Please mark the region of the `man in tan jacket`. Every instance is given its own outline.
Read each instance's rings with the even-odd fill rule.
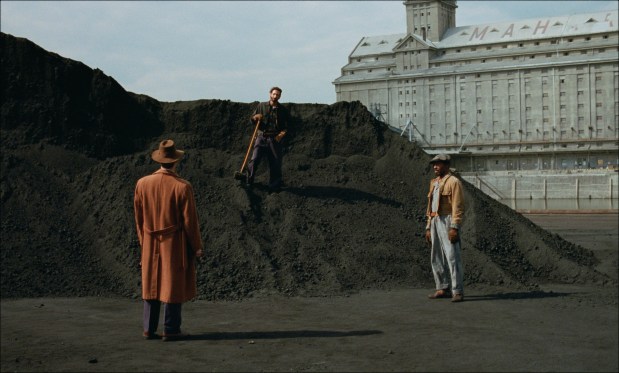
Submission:
[[[451,297],[453,302],[463,302],[463,273],[461,255],[460,230],[464,213],[463,189],[461,181],[450,172],[450,156],[446,154],[439,154],[430,161],[436,177],[431,181],[428,196],[426,233],[425,234],[426,241],[431,244],[431,264],[437,291],[429,295],[429,299],[447,298]]]
[[[143,327],[145,339],[158,339],[157,329],[159,321],[161,303],[164,302],[164,332],[162,338],[165,341],[181,339],[187,336],[181,332],[181,305],[195,297],[197,292],[195,258],[203,256],[203,249],[193,189],[190,183],[179,176],[176,171],[178,163],[184,157],[184,152],[175,148],[174,140],[164,140],[159,144],[159,148],[152,153],[152,159],[162,166],[152,174],[137,180],[134,197],[134,209],[137,232],[141,248],[142,296],[144,300]]]

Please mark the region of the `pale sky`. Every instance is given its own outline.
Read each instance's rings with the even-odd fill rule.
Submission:
[[[406,33],[405,7],[402,1],[123,1],[4,1],[0,2],[0,31],[28,39],[46,50],[99,69],[116,80],[127,91],[147,95],[161,101],[185,101],[201,99],[219,99],[240,102],[267,101],[269,87],[276,85],[283,89],[282,102],[331,104],[335,102],[335,86],[331,83],[338,77],[350,54],[362,37]],[[603,11],[618,9],[617,1],[461,1],[457,3],[456,26],[460,26]]]

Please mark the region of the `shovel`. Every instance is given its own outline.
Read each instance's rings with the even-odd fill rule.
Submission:
[[[235,172],[234,177],[235,179],[239,180],[243,180],[247,181],[247,175],[244,174],[244,172],[247,162],[250,153],[257,135],[258,129],[261,121],[259,119],[256,123],[256,125],[254,130],[244,159],[241,167],[239,171]]]

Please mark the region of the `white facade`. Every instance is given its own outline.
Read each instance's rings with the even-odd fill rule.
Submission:
[[[362,38],[349,56],[348,64],[341,69],[341,76],[334,81],[337,101],[359,101],[378,117],[397,131],[412,131],[408,134],[429,154],[451,153],[460,171],[553,170],[587,168],[617,168],[619,155],[619,52],[618,11],[528,19],[520,21],[455,27],[456,1],[409,0],[404,2],[407,14],[407,33]]]

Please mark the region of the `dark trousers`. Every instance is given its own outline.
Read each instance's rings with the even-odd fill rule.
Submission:
[[[259,135],[255,141],[251,159],[248,163],[248,179],[249,183],[253,183],[256,171],[262,159],[266,156],[268,160],[270,176],[269,181],[269,188],[277,188],[281,186],[282,182],[282,147],[281,143],[276,141],[274,137]]]
[[[182,329],[180,329],[182,320],[181,313],[182,303],[164,303],[164,334],[173,334],[180,333]],[[143,325],[144,331],[154,334],[157,330],[159,322],[161,304],[162,302],[158,300],[144,300],[143,319]]]

